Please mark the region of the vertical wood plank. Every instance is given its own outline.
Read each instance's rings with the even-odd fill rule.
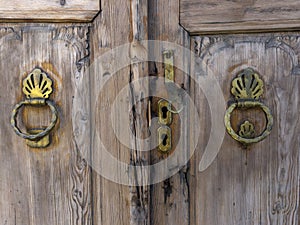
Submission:
[[[151,186],[151,224],[183,224],[181,225],[190,224],[189,211],[189,205],[190,203],[188,173],[189,167],[188,165],[178,165],[178,163],[174,162],[177,167],[182,167],[178,173],[162,182],[155,184]],[[189,49],[190,41],[189,35],[183,28],[179,26],[179,1],[162,0],[158,1],[151,0],[148,5],[149,15],[149,40],[167,41]],[[188,120],[186,117],[179,120],[178,116],[174,113],[171,127],[172,131],[172,146],[176,146],[176,140],[182,135],[188,135],[188,130],[184,128],[186,133],[180,133],[180,126],[186,127]],[[175,67],[175,82],[180,86],[187,91],[189,90],[189,77],[180,70]],[[149,73],[151,76],[164,77],[164,67],[162,63],[154,62],[150,62]],[[184,65],[185,71],[189,71],[189,63],[188,56],[181,56],[176,50],[174,54],[175,65]],[[154,164],[168,157],[161,154],[155,149],[151,154],[151,163]],[[181,151],[180,157],[187,157],[187,153],[186,151],[188,143],[184,141],[183,146],[179,146],[176,150]],[[158,98],[152,97],[152,111],[153,117],[157,116],[157,104]],[[163,92],[166,87],[156,87],[156,92],[163,95]],[[161,54],[165,50],[175,50],[173,49],[160,49],[158,50]],[[154,133],[158,129],[152,128],[151,129]],[[180,162],[183,159],[176,159]]]
[[[135,186],[130,186],[130,199],[131,203],[130,208],[130,225],[150,225],[149,208],[150,191],[149,191],[150,171],[143,169],[145,166],[149,165],[149,151],[142,151],[148,148],[148,144],[141,143],[136,139],[143,139],[149,137],[148,116],[148,97],[149,93],[147,92],[149,84],[142,84],[135,82],[143,78],[148,77],[148,47],[146,42],[142,43],[143,40],[148,40],[148,0],[132,0],[131,5],[132,41],[131,39],[130,54],[131,63],[130,68],[130,81],[131,91],[130,95],[133,106],[133,112],[130,119],[132,125],[131,129],[134,135],[131,138],[132,147],[130,164],[135,167],[134,172],[129,175],[133,177]]]
[[[148,94],[144,91],[144,88],[132,83],[137,80],[148,75],[147,48],[140,42],[147,39],[147,1],[134,0],[129,2],[117,1],[103,2],[103,11],[95,21],[94,32],[92,36],[92,40],[94,52],[93,56],[94,64],[93,66],[95,73],[92,77],[92,102],[96,102],[92,106],[93,120],[92,118],[93,130],[95,130],[93,145],[93,150],[101,148],[100,141],[104,144],[109,153],[119,162],[123,162],[129,165],[142,167],[148,163],[148,154],[134,149],[140,149],[145,147],[139,145],[136,141],[136,137],[140,138],[148,135],[148,126],[147,117],[148,99],[141,96]],[[131,179],[136,186],[127,187],[112,181],[106,180],[98,176],[104,174],[97,174],[97,168],[93,174],[93,188],[94,216],[93,220],[94,224],[149,224],[149,202],[148,204],[149,194],[147,185],[149,177],[142,170],[136,169],[123,173]],[[122,88],[129,85],[130,91],[124,95],[129,103],[141,98],[141,100],[131,108],[126,108],[118,107],[117,110],[126,114],[129,110],[128,121],[133,135],[128,137],[128,146],[122,145],[113,131],[110,121],[111,108],[115,100]],[[93,153],[93,164],[98,165],[101,163],[101,154]],[[116,120],[118,130],[124,129],[123,121]],[[123,52],[114,52],[119,45],[125,45]],[[111,55],[108,60],[97,60],[107,53]],[[111,173],[118,173],[118,167],[113,167]],[[127,65],[120,65],[124,57]],[[117,206],[118,216],[114,215]],[[119,66],[121,66],[120,70],[114,71]],[[105,82],[102,91],[100,87]],[[139,180],[141,177],[143,181]]]
[[[131,2],[129,1],[113,0],[115,1],[102,1],[102,11],[95,20],[91,37],[92,51],[92,62],[91,67],[93,71],[91,75],[91,101],[92,123],[92,147],[93,183],[93,224],[114,224],[118,225],[129,224],[136,218],[132,215],[131,208],[134,202],[131,198],[131,193],[135,190],[130,190],[129,187],[118,183],[119,173],[124,173],[128,177],[127,173],[116,166],[109,168],[109,160],[113,160],[130,165],[131,157],[130,146],[121,144],[117,138],[112,126],[112,120],[117,124],[115,128],[119,131],[125,128],[119,118],[112,119],[111,115],[113,105],[120,91],[130,83],[131,78],[130,55],[130,43],[133,39],[133,28]],[[110,169],[110,179],[105,179],[103,172],[102,167],[106,167]],[[122,45],[126,45],[124,51],[120,52],[115,51],[117,47]],[[121,107],[117,110],[126,114],[130,109]],[[126,102],[132,101],[129,91],[126,95]],[[104,158],[103,152],[105,150],[112,158]],[[125,65],[121,65],[121,61],[125,59]],[[130,137],[126,142],[131,143]],[[107,53],[107,57],[101,58]],[[117,180],[111,180],[112,177]]]

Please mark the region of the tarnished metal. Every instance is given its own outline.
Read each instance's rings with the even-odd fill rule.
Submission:
[[[169,97],[169,103],[167,106],[168,110],[173,113],[177,114],[181,112],[183,108],[183,104],[182,99],[183,98],[182,93],[182,89],[175,84],[175,80],[174,61],[174,51],[172,50],[166,50],[164,51],[163,52],[164,72],[164,73],[166,89],[167,89]],[[172,104],[176,105],[176,110],[172,109]]]
[[[50,94],[52,93],[52,79],[48,78],[47,74],[40,69],[36,67],[23,81],[23,92],[27,98],[32,99],[42,98],[43,99],[48,99]]]
[[[244,122],[244,123],[240,125],[239,136],[243,137],[244,138],[253,138],[255,134],[255,131],[254,126],[251,122],[247,121]]]
[[[31,147],[34,148],[43,148],[47,147],[50,143],[50,140],[49,135],[46,135],[41,138],[37,140],[32,140],[26,139],[26,144]],[[45,131],[42,129],[31,129],[27,131],[29,132],[28,133],[33,135],[38,134]]]
[[[235,99],[239,100],[240,99],[247,99],[256,100],[260,98],[263,93],[263,82],[259,77],[259,76],[253,69],[249,68],[247,68],[238,74],[236,78],[232,81],[232,85],[231,92],[235,97]]]
[[[48,99],[52,91],[52,82],[48,75],[40,69],[36,67],[23,81],[23,92],[26,96],[27,99],[15,105],[14,109],[12,111],[11,120],[11,124],[16,134],[23,138],[27,140],[26,143],[31,147],[39,148],[43,147],[47,147],[50,143],[49,133],[54,127],[56,123],[58,118],[58,114],[55,105]],[[20,108],[27,105],[39,107],[48,106],[52,112],[52,116],[51,121],[48,127],[44,128],[39,128],[31,129],[26,132],[20,130],[17,125],[17,116]]]
[[[170,127],[166,126],[162,126],[158,128],[158,140],[159,144],[158,146],[160,151],[164,153],[166,153],[170,151],[171,149],[171,142],[172,138],[171,135],[171,131]]]
[[[236,78],[232,81],[232,86],[231,93],[235,96],[236,102],[232,103],[228,108],[225,114],[224,120],[227,131],[232,138],[246,145],[253,143],[257,143],[265,138],[270,134],[273,124],[273,117],[269,108],[261,102],[259,100],[263,92],[263,81],[259,77],[258,73],[256,73],[252,68],[247,68],[239,73]],[[255,129],[253,124],[249,121],[245,121],[240,127],[239,134],[234,131],[231,125],[231,113],[237,108],[253,108],[258,107],[263,110],[267,120],[267,124],[263,132],[259,136],[255,136]]]
[[[169,102],[163,99],[160,99],[158,103],[158,113],[159,123],[162,125],[170,125],[172,121],[172,113],[168,110]]]
[[[172,113],[177,114],[181,112],[183,108],[183,98],[184,92],[181,87],[176,85],[174,75],[175,75],[174,68],[174,50],[164,50],[163,53],[164,72],[165,80],[165,86],[167,90],[168,96],[168,100],[162,99],[158,102],[158,110],[159,124],[163,126],[158,127],[158,147],[161,152],[166,153],[171,150],[171,144],[172,140],[171,133],[171,128],[167,127],[172,123]]]
[[[171,50],[165,50],[164,52],[163,50],[163,54],[164,70],[165,82],[173,82],[174,84],[174,52]]]

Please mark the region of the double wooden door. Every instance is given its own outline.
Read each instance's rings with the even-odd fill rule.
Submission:
[[[300,173],[299,150],[300,72],[299,67],[300,35],[297,31],[298,23],[299,5],[295,0],[286,4],[276,1],[242,1],[222,1],[121,0],[101,1],[101,11],[91,20],[93,16],[77,15],[79,0],[74,2],[75,10],[68,11],[69,19],[52,16],[51,11],[35,9],[31,11],[25,7],[27,20],[22,17],[22,10],[17,13],[15,21],[12,14],[0,24],[0,68],[1,74],[0,107],[0,224],[45,225],[121,224],[186,225],[271,224],[294,225],[299,224],[299,181]],[[227,110],[236,100],[231,92],[233,79],[246,70],[253,70],[258,76],[263,85],[259,101],[269,109],[273,119],[273,125],[269,135],[262,141],[245,146],[232,138],[226,131],[224,119]],[[172,122],[168,124],[171,134],[171,150],[163,153],[159,148],[158,129],[163,126],[159,121],[159,100],[165,98],[173,101],[173,89],[184,91],[186,100],[174,102],[173,111],[183,106],[181,113],[172,113]],[[232,113],[230,123],[234,131],[239,134],[239,126],[249,120],[255,128],[254,136],[259,136],[267,127],[268,119],[260,106],[246,109],[236,108]],[[34,105],[26,93],[26,78],[37,71],[45,74],[52,84],[47,104]],[[49,127],[53,122],[55,127],[49,132],[49,145],[39,148],[29,146],[23,137],[17,135],[13,127],[17,127],[26,136],[30,135],[33,129]],[[173,52],[174,85],[167,86],[165,78],[169,64],[163,60],[165,51]],[[60,6],[71,10],[73,1],[59,1]],[[37,20],[32,22],[29,15],[38,12]],[[35,86],[41,86],[40,76],[36,76]],[[18,109],[15,119],[16,106],[27,100]],[[53,121],[53,113],[58,119]]]

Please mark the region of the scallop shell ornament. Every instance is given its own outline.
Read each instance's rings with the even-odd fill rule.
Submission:
[[[259,77],[259,76],[253,69],[249,68],[247,68],[237,75],[237,79],[236,77],[232,82],[232,87],[231,92],[235,97],[237,99],[259,99],[263,93],[263,82]]]
[[[23,91],[27,98],[41,98],[48,99],[50,94],[52,93],[52,81],[47,75],[47,74],[40,69],[36,67],[23,81]]]

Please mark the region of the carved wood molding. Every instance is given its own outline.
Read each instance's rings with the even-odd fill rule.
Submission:
[[[298,35],[284,35],[282,36],[276,36],[266,41],[266,48],[278,48],[289,54],[290,57],[292,62],[293,67],[292,70],[292,75],[300,75],[300,67],[299,63],[300,57],[300,36]]]
[[[300,75],[300,35],[294,34],[282,35],[278,35],[271,35],[253,36],[249,35],[233,36],[228,35],[220,36],[195,36],[194,41],[195,46],[194,49],[195,53],[201,61],[205,62],[209,61],[209,57],[216,53],[221,51],[226,48],[234,48],[235,44],[240,43],[262,43],[265,45],[265,49],[277,48],[285,52],[290,56],[293,67],[291,73],[293,75]]]
[[[13,27],[0,27],[0,40],[2,39],[9,40],[9,39],[20,40],[21,42],[22,38],[22,32],[21,30],[17,30]]]
[[[89,25],[81,25],[79,26],[66,26],[58,28],[53,30],[52,35],[53,40],[59,40],[64,41],[64,42],[75,50],[76,58],[76,64],[78,72],[80,72],[83,66],[84,65],[89,61],[90,51],[89,39],[90,27]]]

